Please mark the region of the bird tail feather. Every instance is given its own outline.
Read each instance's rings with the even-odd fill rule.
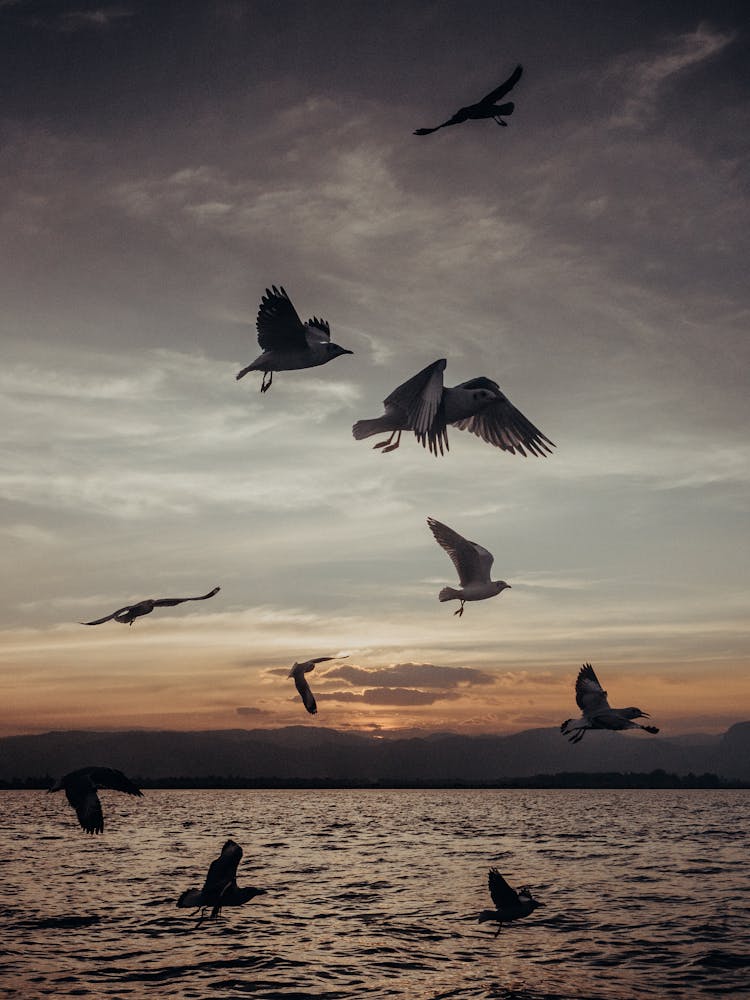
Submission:
[[[244,368],[235,376],[236,380],[240,380],[242,378],[251,371],[255,370],[259,370],[254,363],[252,363]]]
[[[373,419],[365,419],[358,421],[353,425],[352,432],[355,439],[360,440],[389,429],[382,426],[382,418],[375,418]]]
[[[444,602],[456,599],[461,599],[461,596],[459,592],[453,588],[449,587],[445,587],[439,592],[438,596],[439,602]]]

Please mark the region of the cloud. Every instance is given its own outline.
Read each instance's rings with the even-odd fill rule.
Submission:
[[[456,693],[451,691],[435,691],[427,692],[419,690],[404,688],[374,688],[366,690],[359,694],[349,691],[322,692],[316,695],[319,700],[325,700],[343,702],[362,703],[372,705],[409,706],[430,705],[438,701],[451,700],[460,696]]]
[[[489,673],[472,668],[462,667],[437,666],[430,664],[404,663],[382,668],[365,668],[349,665],[345,665],[327,670],[323,676],[341,679],[354,686],[378,685],[382,688],[388,687],[417,686],[422,687],[448,689],[455,688],[461,685],[484,685],[494,683],[494,677]]]
[[[241,706],[235,708],[236,714],[243,716],[266,716],[273,713],[268,712],[267,710],[255,707]]]

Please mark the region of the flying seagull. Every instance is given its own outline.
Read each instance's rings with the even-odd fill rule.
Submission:
[[[495,103],[513,88],[519,80],[523,71],[522,66],[518,65],[507,80],[476,103],[459,109],[450,119],[433,128],[422,128],[415,130],[413,134],[422,136],[430,134],[441,128],[462,123],[470,119],[494,119],[499,126],[507,126],[507,122],[503,121],[501,115],[510,116],[514,110],[514,102],[499,105]]]
[[[477,543],[469,541],[452,529],[429,516],[427,522],[437,542],[449,555],[459,576],[460,589],[445,587],[438,594],[439,601],[460,600],[460,607],[454,614],[462,617],[465,602],[487,599],[501,593],[505,589],[511,589],[511,585],[503,581],[490,581],[490,572],[494,559],[492,554]]]
[[[251,371],[263,371],[260,391],[265,392],[270,388],[274,372],[310,368],[324,364],[341,355],[354,353],[330,341],[330,327],[327,321],[313,317],[303,324],[284,287],[271,286],[262,298],[257,317],[258,342],[263,353],[236,375],[237,381]]]
[[[209,919],[216,919],[223,907],[242,905],[258,895],[267,893],[265,889],[253,887],[240,888],[236,882],[237,869],[243,854],[242,848],[229,838],[224,844],[218,858],[211,862],[203,888],[199,890],[194,888],[188,889],[181,894],[176,904],[178,908],[199,908],[201,912],[196,927],[204,920],[206,907],[212,907]]]
[[[294,679],[295,686],[302,699],[304,705],[309,714],[317,714],[317,706],[315,698],[306,679],[305,674],[314,669],[317,663],[338,659],[346,658],[346,656],[337,657],[335,656],[324,656],[301,662],[295,662],[287,676]]]
[[[64,789],[69,803],[75,810],[80,824],[84,831],[91,834],[103,833],[104,823],[101,803],[97,794],[97,789],[102,788],[114,789],[134,796],[142,796],[142,793],[136,785],[119,770],[107,767],[89,766],[72,771],[56,781],[47,791],[54,792]]]
[[[443,373],[447,363],[445,359],[438,359],[397,388],[384,400],[385,413],[379,418],[359,420],[352,429],[354,438],[360,440],[379,433],[390,434],[387,439],[375,444],[374,448],[389,452],[399,447],[402,431],[412,430],[418,441],[436,456],[449,450],[447,428],[449,424],[475,434],[491,445],[511,453],[530,454],[540,457],[550,454],[554,444],[517,409],[502,392],[497,383],[487,377],[478,377],[452,387],[443,387]]]
[[[618,731],[633,728],[638,728],[653,734],[659,733],[659,728],[652,726],[645,726],[631,720],[650,716],[636,707],[614,709],[610,707],[607,698],[607,692],[603,690],[591,664],[587,663],[580,668],[576,681],[576,701],[583,714],[580,719],[568,719],[560,727],[562,733],[570,738],[570,743],[579,743],[587,729],[605,729]]]
[[[216,587],[208,593],[198,597],[151,599],[146,599],[135,604],[123,607],[110,614],[99,619],[87,622],[81,622],[80,624],[91,626],[100,624],[113,619],[118,622],[131,625],[137,617],[149,614],[157,607],[175,606],[188,601],[207,600],[219,592],[220,587]]]
[[[530,888],[524,887],[517,892],[511,888],[495,867],[489,869],[488,882],[490,894],[496,910],[482,910],[478,917],[478,922],[498,921],[498,928],[495,937],[501,932],[503,923],[508,922],[527,916],[535,909],[545,904],[533,898]]]

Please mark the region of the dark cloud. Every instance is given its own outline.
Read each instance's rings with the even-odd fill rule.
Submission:
[[[267,710],[261,709],[256,707],[242,706],[235,709],[237,714],[243,716],[264,716],[270,714]]]
[[[384,688],[389,687],[417,686],[425,688],[451,689],[463,684],[470,685],[494,684],[494,676],[474,668],[438,666],[430,664],[404,663],[377,669],[370,669],[349,665],[345,665],[328,670],[324,676],[338,678],[354,686],[369,685],[377,685]]]
[[[438,691],[428,692],[407,688],[394,688],[382,687],[369,689],[360,694],[349,691],[330,692],[318,695],[318,700],[333,700],[341,702],[355,702],[374,705],[408,706],[429,705],[441,700],[450,700],[459,696],[454,692],[448,691]]]

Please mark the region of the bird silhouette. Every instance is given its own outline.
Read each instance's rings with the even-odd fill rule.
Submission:
[[[412,431],[419,442],[435,456],[449,450],[447,427],[451,425],[474,434],[501,450],[526,456],[527,452],[541,458],[550,453],[554,444],[517,409],[502,392],[497,383],[486,377],[478,377],[453,387],[443,387],[443,374],[447,361],[439,358],[397,388],[384,401],[385,413],[380,417],[357,421],[352,428],[354,439],[359,440],[381,433],[390,433],[388,438],[375,444],[374,448],[387,453],[399,447],[402,431]]]
[[[179,598],[146,599],[135,604],[122,607],[114,612],[101,618],[87,622],[80,622],[80,624],[90,626],[97,625],[112,620],[125,624],[133,625],[135,618],[149,614],[157,607],[175,606],[185,602],[207,600],[220,591],[221,587],[216,587],[203,596]]]
[[[285,289],[274,286],[266,290],[260,304],[256,323],[258,334],[258,341],[263,353],[235,376],[238,381],[251,371],[263,371],[260,390],[263,394],[271,387],[274,372],[310,368],[324,364],[341,355],[354,353],[330,341],[330,327],[327,321],[313,317],[303,324]]]
[[[503,121],[501,115],[510,116],[514,110],[514,102],[499,105],[495,103],[513,88],[519,80],[523,71],[522,65],[518,65],[507,80],[480,100],[474,104],[460,108],[450,119],[433,128],[422,128],[415,130],[413,134],[421,136],[427,135],[445,127],[462,123],[471,119],[494,119],[499,126],[507,126],[507,122]]]
[[[308,713],[313,714],[317,714],[317,706],[315,698],[307,681],[305,675],[308,672],[312,671],[317,663],[338,659],[346,658],[346,656],[337,657],[335,656],[324,656],[301,662],[295,662],[287,676],[294,679],[296,688]]]
[[[650,716],[637,707],[631,707],[615,709],[611,708],[607,699],[607,693],[602,687],[591,665],[587,663],[580,668],[576,681],[576,702],[582,713],[581,719],[567,719],[560,727],[562,734],[568,736],[571,743],[579,743],[588,729],[604,729],[618,731],[633,728],[638,728],[653,734],[659,733],[659,728],[652,726],[644,726],[632,720]]]
[[[527,886],[517,892],[510,887],[497,868],[489,868],[488,885],[490,894],[496,910],[482,910],[478,917],[478,922],[497,921],[498,927],[495,937],[501,932],[503,923],[509,922],[527,916],[535,909],[545,904],[533,898],[531,891]]]
[[[103,811],[97,792],[99,788],[113,789],[134,796],[142,796],[140,789],[119,770],[107,767],[87,766],[70,772],[56,781],[47,791],[54,792],[64,789],[69,803],[75,811],[80,825],[84,831],[91,834],[102,833],[104,829]]]
[[[196,927],[200,926],[205,916],[205,909],[212,907],[209,919],[217,919],[223,907],[242,905],[258,895],[265,894],[267,890],[255,887],[240,888],[237,883],[237,869],[243,854],[242,848],[229,838],[223,845],[220,855],[210,864],[204,885],[201,890],[191,888],[181,894],[176,904],[177,908],[197,908],[201,911]]]
[[[456,599],[461,601],[459,609],[453,615],[463,616],[464,602],[487,599],[500,593],[505,589],[511,589],[511,585],[503,581],[490,581],[490,572],[494,559],[493,554],[477,543],[469,541],[452,529],[429,516],[427,522],[438,544],[447,552],[453,563],[459,576],[460,589],[445,587],[439,592],[438,599],[442,602]]]

